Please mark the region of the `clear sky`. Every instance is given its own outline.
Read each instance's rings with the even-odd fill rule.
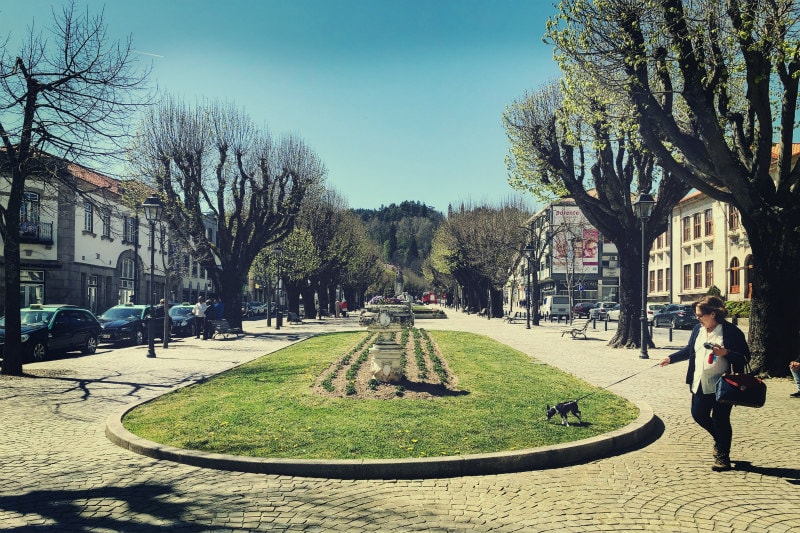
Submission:
[[[340,193],[352,208],[374,208],[407,200],[421,201],[442,211],[463,201],[497,203],[517,195],[508,184],[504,158],[509,148],[501,120],[505,107],[526,92],[559,75],[549,47],[542,43],[545,21],[554,11],[552,0],[235,0],[224,1],[156,0],[114,1],[78,0],[78,6],[96,14],[103,8],[110,38],[132,36],[135,50],[153,64],[153,80],[160,90],[193,100],[201,98],[230,100],[243,107],[257,124],[265,126],[274,134],[293,133],[301,136],[326,164],[328,185]],[[0,35],[22,36],[35,16],[37,27],[51,24],[51,5],[60,12],[60,2],[49,0],[12,1],[0,4]]]

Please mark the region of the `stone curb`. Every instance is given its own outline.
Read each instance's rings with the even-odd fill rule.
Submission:
[[[573,442],[537,448],[496,453],[477,454],[434,458],[355,460],[315,460],[256,458],[183,449],[163,445],[138,437],[124,428],[122,420],[125,414],[137,406],[152,400],[148,399],[125,407],[107,418],[105,434],[116,445],[139,454],[161,460],[168,460],[189,465],[228,471],[304,477],[344,479],[422,479],[509,473],[552,468],[588,462],[627,451],[643,445],[660,431],[660,425],[650,405],[642,403],[636,404],[641,413],[637,419],[623,428],[598,436]]]

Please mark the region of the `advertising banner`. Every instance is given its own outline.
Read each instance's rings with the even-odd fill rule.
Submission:
[[[553,250],[553,258],[552,269],[553,273],[580,275],[589,274],[597,274],[599,265],[599,231],[591,225],[577,206],[553,206],[553,228],[554,234],[552,246]]]

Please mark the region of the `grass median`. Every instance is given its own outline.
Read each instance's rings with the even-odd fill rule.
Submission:
[[[621,428],[639,416],[636,407],[618,396],[534,360],[520,352],[484,336],[452,331],[429,331],[455,378],[458,393],[425,399],[402,398],[379,399],[336,398],[314,393],[314,386],[323,372],[367,337],[366,331],[321,335],[270,354],[192,386],[186,387],[135,408],[122,421],[127,430],[145,439],[175,447],[255,457],[309,459],[363,459],[429,457],[518,450],[583,439]],[[561,427],[559,417],[545,421],[545,405],[592,394],[580,402],[584,424]]]

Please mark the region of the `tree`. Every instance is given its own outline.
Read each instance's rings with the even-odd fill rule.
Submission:
[[[207,272],[224,303],[225,315],[234,325],[241,325],[241,297],[253,259],[262,249],[283,239],[292,229],[307,189],[324,178],[325,169],[315,153],[295,135],[275,140],[268,132],[259,131],[245,113],[230,105],[214,104],[191,107],[168,96],[150,111],[143,122],[141,133],[131,152],[132,161],[142,179],[152,179],[154,187],[160,191],[172,234],[190,247],[194,256]]]
[[[524,224],[530,213],[518,202],[507,201],[499,207],[462,205],[458,211],[451,210],[446,220],[440,225],[434,240],[431,255],[431,266],[442,272],[453,276],[464,290],[465,307],[475,312],[486,308],[488,317],[503,317],[502,290],[508,280],[510,268],[514,263],[522,244],[526,241],[527,228]]]
[[[567,71],[564,84],[551,82],[512,104],[504,114],[504,122],[511,145],[508,161],[512,187],[525,189],[544,199],[568,196],[573,199],[585,217],[607,238],[617,245],[620,265],[620,305],[622,310],[617,331],[609,344],[619,347],[640,347],[641,335],[638,319],[641,309],[641,226],[632,209],[632,198],[635,192],[648,193],[658,184],[658,200],[646,229],[646,243],[650,243],[665,230],[672,209],[688,190],[686,184],[667,172],[657,179],[653,157],[641,145],[634,129],[624,119],[628,105],[593,89],[593,80]]]
[[[148,103],[148,98],[137,99],[143,89],[149,71],[139,70],[131,51],[131,41],[116,43],[107,41],[102,14],[96,17],[76,13],[74,4],[67,4],[60,15],[53,13],[52,40],[30,27],[28,40],[14,56],[5,45],[0,52],[0,136],[2,140],[6,174],[11,176],[7,205],[0,206],[0,235],[4,240],[6,333],[2,374],[22,374],[20,307],[20,212],[26,180],[35,173],[41,178],[60,183],[77,191],[72,175],[63,171],[69,163],[82,161],[106,162],[120,154],[127,135],[131,115],[137,107]]]
[[[699,0],[688,3],[678,0],[651,2],[565,0],[561,5],[561,15],[551,22],[550,35],[564,60],[579,66],[587,76],[602,82],[604,90],[625,94],[633,104],[643,141],[664,168],[709,196],[737,207],[753,252],[753,288],[749,340],[755,368],[776,376],[786,375],[799,341],[800,307],[796,306],[800,296],[800,172],[793,153],[800,72],[799,7],[791,0]]]

